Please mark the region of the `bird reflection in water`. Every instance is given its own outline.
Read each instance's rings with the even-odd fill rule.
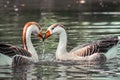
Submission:
[[[37,80],[42,80],[40,75],[36,74],[36,69],[34,64],[28,64],[30,65],[25,65],[17,66],[13,68],[13,73],[14,79],[19,80],[34,80],[32,79]]]

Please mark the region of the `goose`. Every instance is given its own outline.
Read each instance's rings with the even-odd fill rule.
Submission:
[[[58,34],[59,36],[59,41],[56,52],[56,59],[61,61],[70,60],[79,60],[83,61],[81,60],[86,61],[97,61],[106,62],[106,55],[105,57],[104,53],[108,52],[111,48],[117,44],[119,40],[119,37],[117,36],[111,37],[96,41],[97,42],[87,43],[89,44],[84,44],[71,50],[70,52],[67,52],[66,48],[67,46],[67,34],[65,30],[63,25],[59,23],[56,23],[52,25],[47,28],[46,33],[44,37],[44,40],[48,38],[49,37],[54,34]]]
[[[31,41],[31,34],[33,34],[39,38],[40,39],[44,38],[42,36],[42,30],[40,26],[37,22],[27,22],[24,27],[23,30],[23,36],[22,36],[24,48],[18,47],[19,46],[14,46],[10,44],[0,43],[0,65],[14,65],[12,66],[24,64],[28,63],[33,62],[35,63],[39,61],[38,59],[38,55]]]

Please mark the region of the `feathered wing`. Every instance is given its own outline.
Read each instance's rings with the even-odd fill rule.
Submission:
[[[6,55],[10,57],[12,57],[16,55],[21,55],[31,57],[31,53],[30,53],[26,50],[22,48],[14,46],[7,44],[0,43],[0,53]]]
[[[24,55],[24,57],[20,55],[15,55],[17,56],[14,56],[12,64],[12,66],[17,66],[21,64],[30,64],[32,61],[29,60],[28,57],[26,59]]]
[[[73,49],[71,52],[79,56],[87,56],[91,55],[95,53],[105,53],[111,48],[118,43],[119,40],[117,36],[109,38],[107,38],[100,40],[97,41],[90,44],[88,44],[82,45],[84,46],[78,49],[78,46],[77,49]]]

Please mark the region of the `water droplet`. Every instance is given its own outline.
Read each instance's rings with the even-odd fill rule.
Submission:
[[[4,5],[5,9],[7,6],[8,5]]]
[[[80,0],[80,3],[83,4],[87,1],[84,0]]]
[[[14,11],[18,12],[16,11],[20,10],[18,8],[14,8]]]
[[[8,4],[11,2],[7,1],[5,2]]]
[[[43,50],[42,59],[45,59],[45,45],[43,40],[42,48],[43,46]]]
[[[103,7],[104,7],[103,1],[101,0],[100,1],[100,6]]]

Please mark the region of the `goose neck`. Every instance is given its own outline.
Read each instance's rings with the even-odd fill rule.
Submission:
[[[35,63],[36,62],[38,61],[38,56],[36,51],[31,41],[31,35],[34,29],[33,28],[35,27],[30,27],[25,31],[23,33],[23,39],[24,49],[25,49],[31,53],[32,55],[32,57]]]
[[[66,47],[67,45],[67,35],[65,31],[66,30],[62,31],[59,35],[59,42],[56,53],[56,58],[58,58],[62,55],[66,53],[67,53]]]

